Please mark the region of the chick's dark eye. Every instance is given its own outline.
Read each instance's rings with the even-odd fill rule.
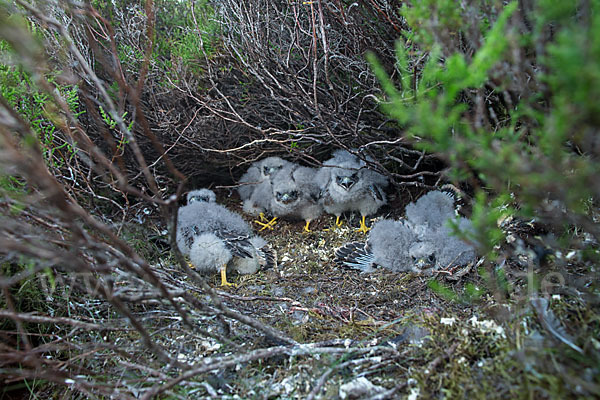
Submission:
[[[206,196],[192,196],[189,201],[190,203],[195,202],[209,202],[209,198]]]

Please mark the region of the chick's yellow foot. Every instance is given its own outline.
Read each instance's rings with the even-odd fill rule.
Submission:
[[[225,265],[220,269],[221,277],[221,281],[222,279],[221,286],[223,286],[230,287],[230,286],[234,287],[238,286],[236,284],[228,282],[226,276],[226,265]]]
[[[261,231],[265,229],[273,230],[274,225],[277,223],[277,217],[274,217],[273,219],[265,223],[258,220],[254,220],[254,222],[261,226],[263,227],[258,231]],[[266,217],[264,220],[266,221]]]
[[[372,228],[367,227],[365,221],[365,216],[363,216],[360,223],[360,227],[356,230],[359,232],[361,232],[365,234]]]
[[[260,211],[259,215],[259,219],[262,223],[263,222],[267,221],[267,219],[262,211],[261,213]]]
[[[307,221],[306,222],[306,223],[304,227],[304,233],[309,233],[313,232],[309,229],[309,225],[311,221],[309,220]]]
[[[340,217],[338,216],[337,215],[335,223],[329,228],[324,229],[324,231],[333,231],[343,226],[343,221],[340,221]]]
[[[267,224],[270,228],[271,229],[273,229],[274,226],[277,222],[277,217],[274,217],[274,218],[270,220]]]

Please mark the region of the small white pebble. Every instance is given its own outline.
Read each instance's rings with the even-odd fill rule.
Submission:
[[[412,387],[408,397],[408,400],[416,400],[419,396],[420,392],[420,388],[418,387],[414,387],[413,389]]]
[[[556,251],[555,256],[558,259],[562,259],[563,255],[562,252],[558,251]]]
[[[491,320],[487,320],[479,321],[475,315],[469,321],[473,327],[479,328],[481,333],[493,332],[504,337],[505,333],[503,327],[498,325],[495,321]]]

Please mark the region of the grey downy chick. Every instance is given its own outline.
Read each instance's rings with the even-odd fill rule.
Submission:
[[[221,270],[221,285],[230,285],[226,278],[226,271],[229,267],[243,274],[254,273],[261,267],[273,266],[276,262],[274,253],[263,239],[253,234],[250,228],[241,216],[216,203],[214,193],[206,188],[188,193],[188,200],[192,202],[178,210],[177,244],[181,252],[189,257],[191,262],[200,272],[207,273]]]
[[[238,192],[243,202],[243,208],[245,212],[251,215],[258,216],[260,220],[255,222],[262,226],[261,230],[266,229],[272,229],[276,221],[276,217],[269,221],[265,218],[264,213],[270,211],[272,197],[271,182],[271,178],[284,168],[295,164],[278,157],[268,157],[252,164],[239,181],[243,185],[238,188]]]
[[[195,190],[188,192],[186,199],[188,205],[195,202],[201,202],[212,203],[216,202],[216,196],[214,192],[208,189],[201,189]]]
[[[239,235],[251,235],[252,231],[244,219],[239,215],[228,210],[224,207],[216,203],[216,196],[210,189],[201,189],[189,192],[187,196],[188,204],[179,208],[178,213],[178,217],[176,241],[179,249],[184,255],[189,255],[191,246],[195,237],[204,232],[227,229]]]
[[[321,192],[321,189],[315,180],[317,170],[313,168],[294,165],[293,166],[285,167],[272,178],[272,191],[271,212],[277,217],[285,217],[293,219],[303,219],[306,223],[303,231],[310,232],[309,226],[311,221],[322,215],[322,206],[319,200]]]
[[[371,272],[378,265],[395,272],[413,271],[417,270],[409,254],[409,250],[414,241],[414,233],[408,225],[401,221],[387,219],[376,222],[370,231],[367,242],[356,242],[348,243],[337,249],[335,253],[337,263],[348,268],[357,269],[363,272]]]
[[[320,169],[316,178],[323,189],[322,202],[325,211],[336,216],[336,225],[341,226],[340,219],[341,214],[347,211],[359,211],[362,217],[359,231],[366,233],[368,229],[365,220],[366,216],[373,214],[383,205],[388,203],[383,189],[389,184],[387,178],[381,174],[366,168],[366,163],[345,150],[334,151],[334,157],[324,163]]]
[[[405,210],[408,223],[419,236],[422,236],[429,232],[436,230],[444,225],[448,219],[454,218],[456,214],[454,197],[450,194],[446,192],[436,191],[432,191],[421,197],[416,202],[408,204]]]
[[[238,192],[242,200],[250,199],[252,193],[257,186],[281,170],[285,166],[292,164],[292,163],[279,157],[273,156],[262,159],[251,164],[247,171],[243,174],[239,181],[241,185],[238,189]]]
[[[428,231],[416,242],[410,247],[409,254],[420,267],[427,265],[431,266],[435,270],[444,269],[468,264],[476,260],[477,254],[475,247],[454,235],[452,229],[445,224],[436,229]],[[458,221],[458,230],[464,233],[469,233],[473,232],[473,224],[469,219],[462,217]]]
[[[476,251],[474,247],[452,234],[452,229],[447,225],[449,220],[455,217],[453,196],[437,191],[426,194],[414,203],[409,204],[406,208],[407,222],[384,220],[376,223],[369,235],[367,243],[349,243],[336,251],[336,256],[340,264],[353,268],[367,271],[374,265],[379,265],[395,271],[417,271],[427,268],[438,269],[468,264],[476,259]],[[458,221],[458,228],[463,232],[473,232],[472,221],[461,217]]]
[[[226,271],[231,268],[241,274],[249,274],[256,273],[259,269],[276,266],[276,254],[266,243],[263,239],[257,236],[236,236],[227,231],[216,231],[214,232],[206,232],[196,236],[190,250],[189,259],[196,269],[203,273],[211,273],[220,271],[221,277],[221,286],[232,286],[227,280]]]

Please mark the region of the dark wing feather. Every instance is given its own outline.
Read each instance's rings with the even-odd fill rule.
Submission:
[[[374,256],[368,244],[363,242],[350,242],[335,250],[336,261],[338,265],[349,268],[364,271],[370,270],[374,264]]]
[[[257,254],[258,254],[261,266],[264,266],[264,269],[277,268],[277,255],[276,251],[267,245],[257,250]]]
[[[384,201],[384,193],[383,195],[382,190],[379,186],[375,185],[370,185],[369,188],[369,190],[371,194],[373,197],[374,198],[379,201]]]
[[[253,246],[251,242],[249,241],[250,237],[246,235],[241,235],[225,230],[222,230],[214,232],[216,236],[223,240],[227,248],[231,252],[233,256],[243,258],[252,258],[252,250]]]

